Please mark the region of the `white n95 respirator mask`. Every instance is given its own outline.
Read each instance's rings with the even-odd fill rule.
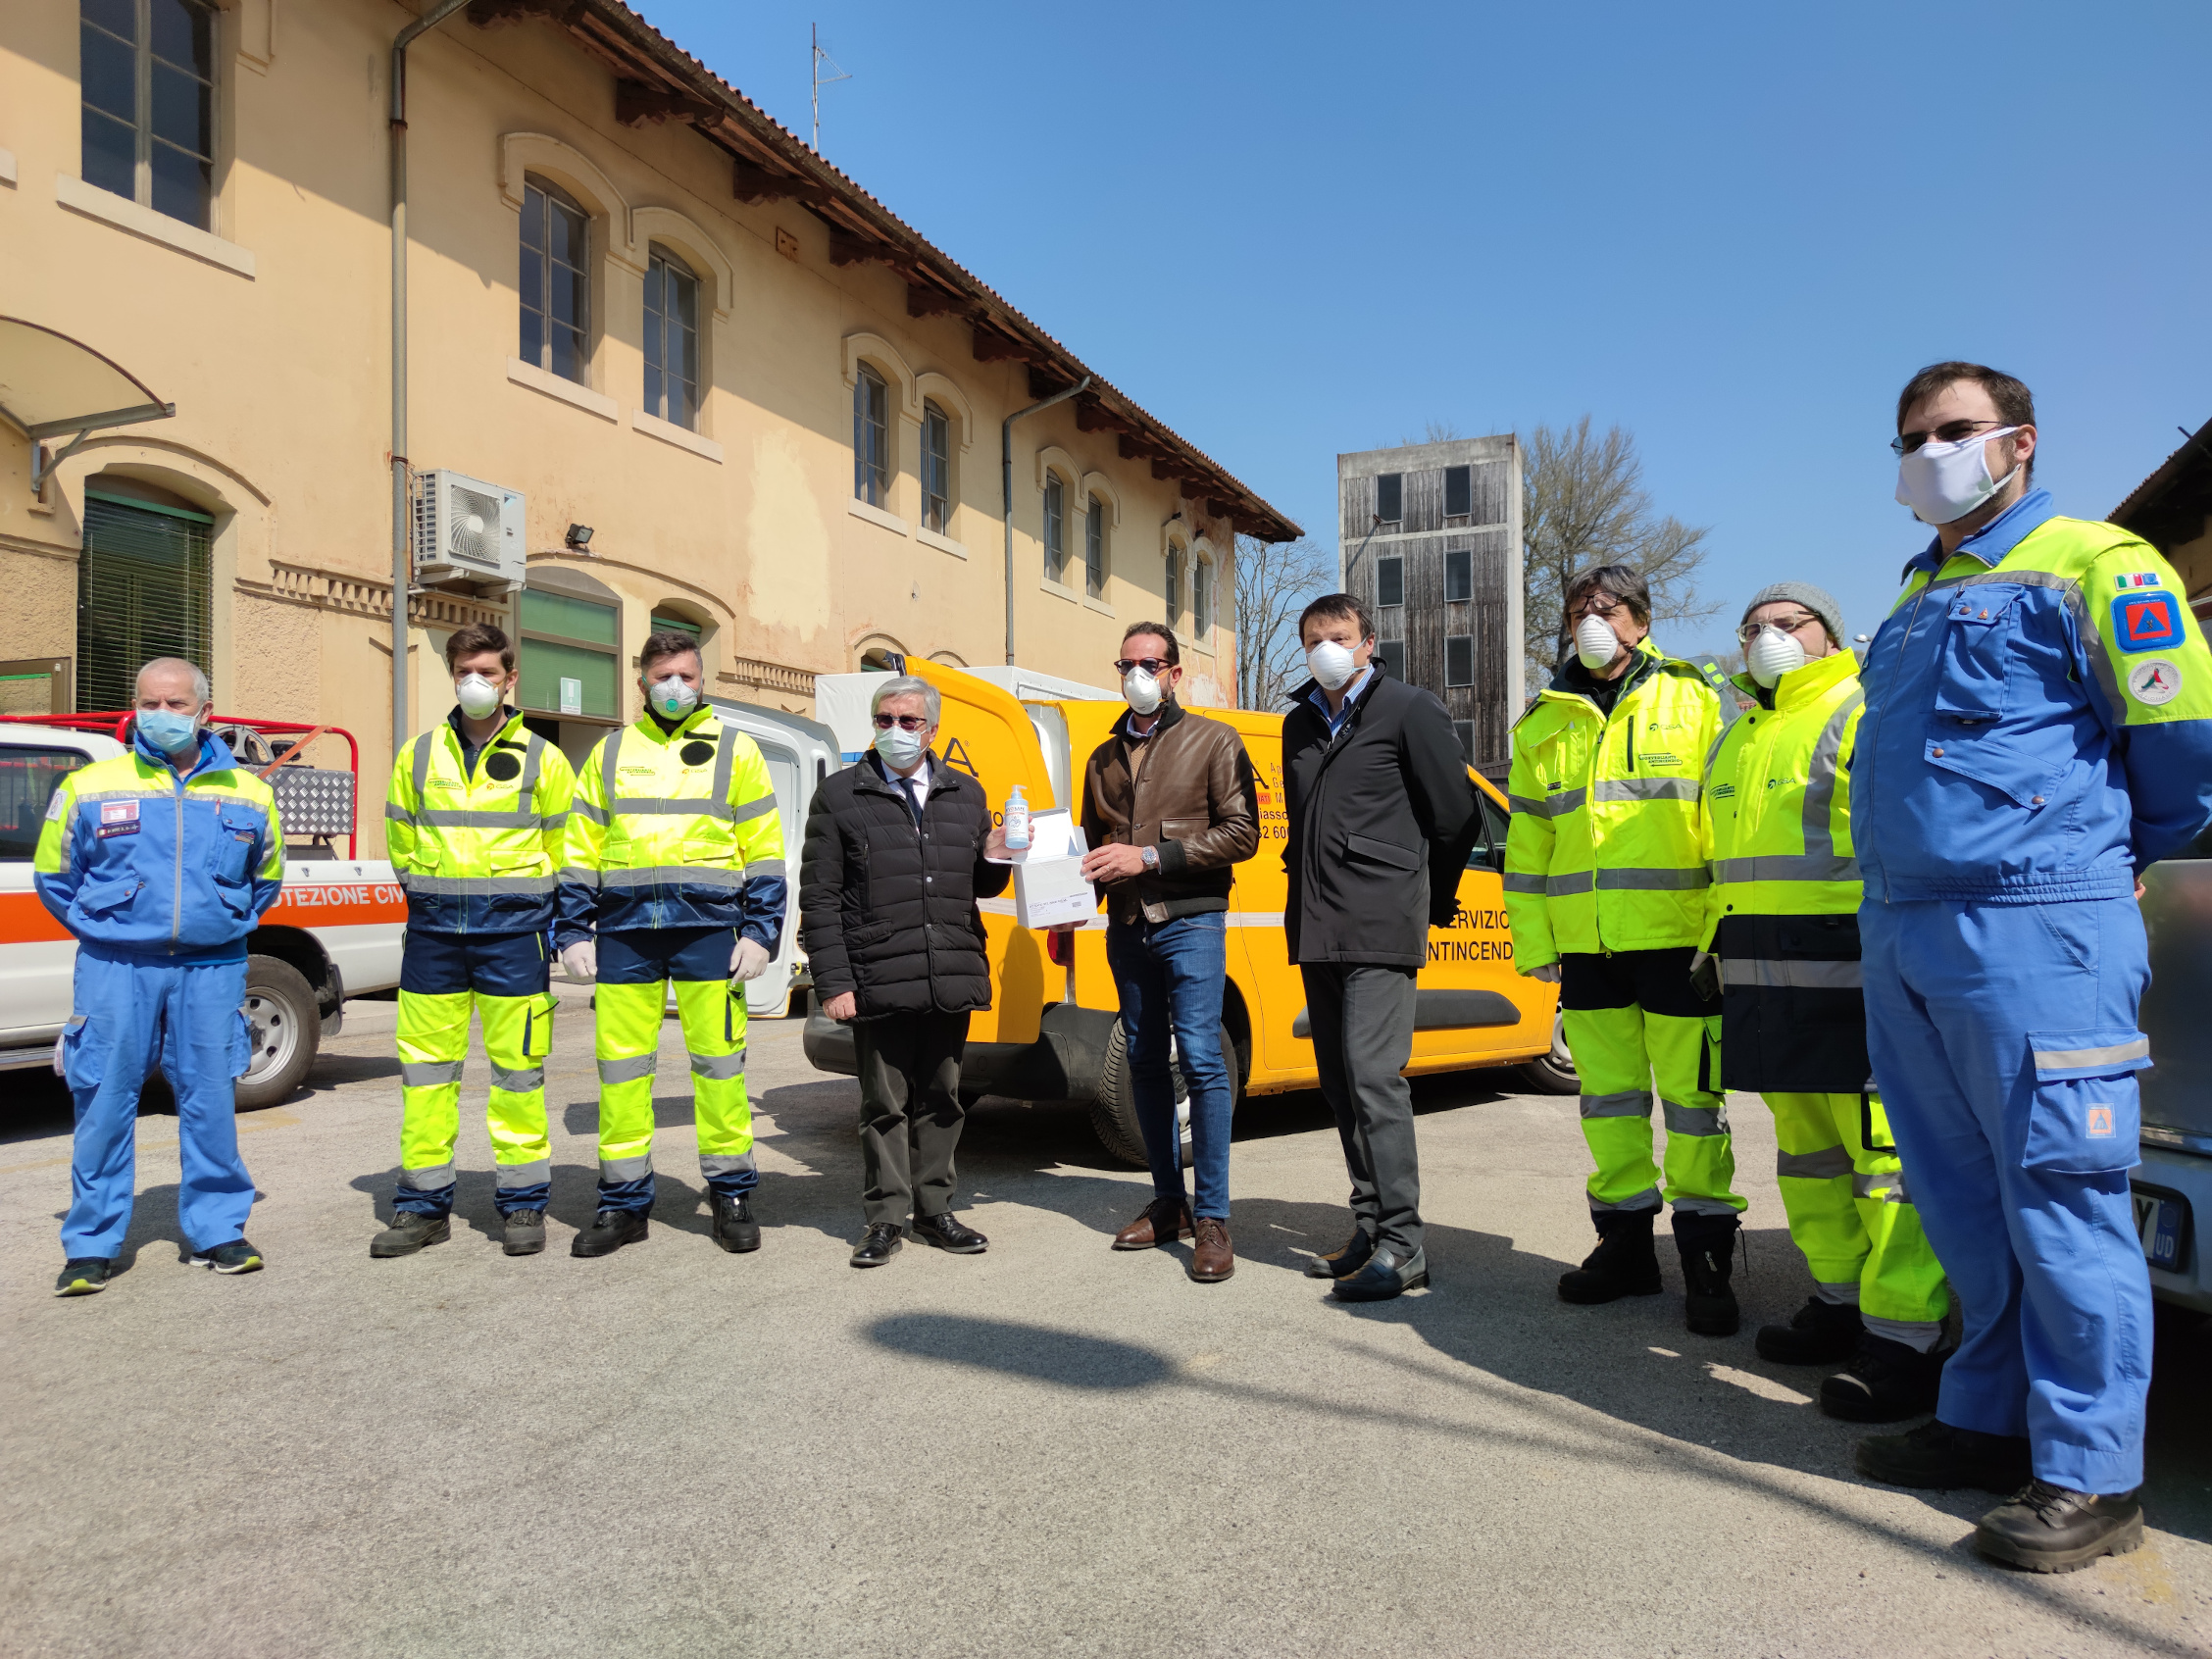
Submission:
[[[1310,650],[1307,658],[1309,670],[1318,683],[1328,690],[1338,690],[1351,679],[1357,668],[1352,651],[1334,641],[1323,640]]]
[[[650,688],[650,701],[654,710],[666,718],[673,719],[685,715],[697,705],[699,697],[698,691],[679,677],[672,675],[653,683]]]
[[[1746,665],[1755,681],[1764,688],[1773,688],[1785,675],[1804,665],[1808,659],[1804,648],[1794,635],[1774,625],[1767,625],[1746,650]]]
[[[457,700],[464,714],[472,719],[483,720],[502,706],[502,694],[499,686],[481,675],[473,672],[461,678],[456,686]]]
[[[1161,706],[1163,695],[1159,682],[1153,675],[1141,667],[1131,669],[1124,680],[1123,691],[1128,706],[1138,716],[1149,716]]]
[[[1577,653],[1584,668],[1593,673],[1601,671],[1616,661],[1623,648],[1619,637],[1604,619],[1596,616],[1586,616],[1578,627],[1575,635]]]

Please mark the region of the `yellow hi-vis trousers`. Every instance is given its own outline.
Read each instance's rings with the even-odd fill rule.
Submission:
[[[1716,1000],[1707,1014],[1687,983],[1688,948],[1563,956],[1562,1003],[1565,1037],[1582,1081],[1581,1122],[1596,1166],[1586,1184],[1592,1211],[1651,1209],[1665,1201],[1679,1212],[1722,1216],[1742,1212],[1747,1201],[1731,1190],[1735,1168],[1723,1096],[1718,1090],[1721,1013]],[[1664,1182],[1653,1157],[1651,1115],[1654,1083],[1665,1120]]]
[[[448,935],[410,932],[404,948],[396,1040],[402,1075],[402,1167],[393,1207],[399,1212],[444,1216],[453,1207],[461,1076],[469,1049],[472,1015],[481,1021],[484,1049],[492,1077],[485,1113],[496,1172],[495,1201],[501,1214],[545,1207],[550,1193],[551,1155],[545,1099],[545,1061],[550,1049],[555,999],[548,993],[548,970],[542,934]]]
[[[599,1077],[599,1206],[644,1213],[653,1201],[654,1079],[669,980],[610,984],[602,979],[596,992],[596,1049]],[[748,1098],[744,1079],[746,1008],[728,980],[673,981],[693,1080],[695,1124],[701,1170],[710,1190],[731,1196],[750,1190],[758,1182]]]
[[[1791,1236],[1803,1254],[1824,1300],[1857,1305],[1871,1327],[1879,1320],[1926,1329],[1941,1322],[1949,1305],[1945,1274],[1925,1235],[1889,1134],[1880,1095],[1853,1093],[1771,1093],[1763,1096],[1775,1115],[1778,1148],[1777,1175]]]

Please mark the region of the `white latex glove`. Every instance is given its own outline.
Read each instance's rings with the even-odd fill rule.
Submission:
[[[561,949],[560,958],[563,969],[574,980],[592,982],[596,978],[596,946],[594,940],[584,939]]]
[[[1522,971],[1523,976],[1544,982],[1556,984],[1562,981],[1562,969],[1558,961],[1535,968]]]
[[[741,938],[734,949],[730,965],[730,979],[738,982],[750,981],[760,977],[773,959],[770,951],[752,939]]]

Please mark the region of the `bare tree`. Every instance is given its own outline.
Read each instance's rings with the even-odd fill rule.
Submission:
[[[1247,536],[1237,537],[1233,586],[1237,636],[1237,703],[1242,708],[1276,710],[1303,673],[1302,652],[1295,631],[1296,617],[1311,599],[1332,589],[1336,578],[1332,559],[1306,539],[1271,544]]]
[[[1654,626],[1702,620],[1719,609],[1699,595],[1695,579],[1708,554],[1706,528],[1687,526],[1671,516],[1655,518],[1632,435],[1616,426],[1593,437],[1588,415],[1559,430],[1540,425],[1524,438],[1525,640],[1532,688],[1546,683],[1563,648],[1562,613],[1565,588],[1575,573],[1593,565],[1619,562],[1640,571],[1651,590]]]

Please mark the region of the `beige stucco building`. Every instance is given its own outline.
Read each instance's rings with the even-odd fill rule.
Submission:
[[[719,694],[808,712],[813,679],[909,653],[976,667],[1004,661],[1000,427],[1005,416],[1091,377],[1083,390],[1013,427],[1014,633],[1024,666],[1100,681],[1128,621],[1175,613],[1197,704],[1232,701],[1234,536],[1290,537],[1295,527],[615,0],[474,0],[412,44],[406,76],[406,460],[418,477],[442,468],[524,497],[518,579],[421,581],[408,602],[409,730],[450,707],[441,640],[461,621],[490,617],[522,636],[525,701],[573,751],[632,713],[635,649],[658,618],[697,630]],[[356,733],[372,779],[388,764],[392,735],[392,42],[422,8],[372,0],[31,0],[0,9],[0,312],[89,345],[176,409],[162,419],[34,444],[0,425],[0,687],[7,710],[111,706],[125,658],[180,646],[206,658],[222,711],[336,723]]]

